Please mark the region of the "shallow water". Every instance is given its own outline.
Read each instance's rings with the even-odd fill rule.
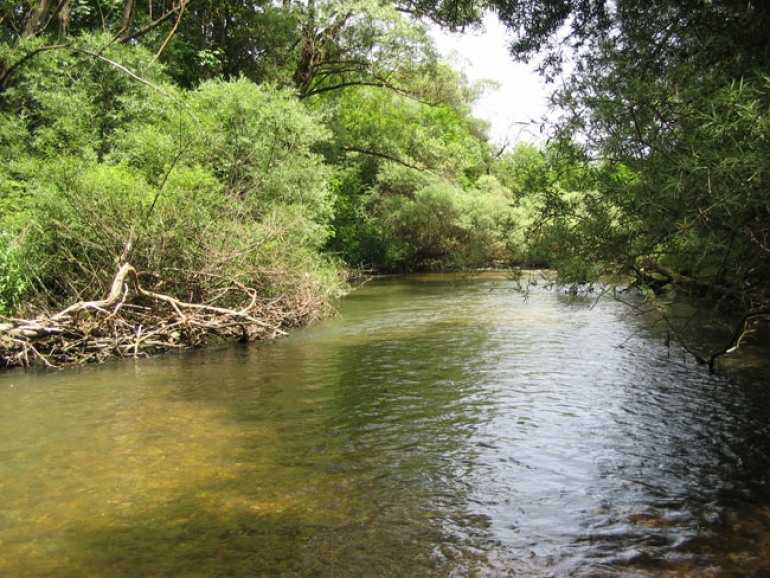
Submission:
[[[731,379],[712,376],[686,363],[623,305],[534,288],[525,302],[504,276],[390,278],[375,281],[343,300],[340,316],[273,343],[221,349],[47,374],[14,372],[0,375],[0,575],[9,577],[450,576],[770,575],[770,398],[760,371],[733,372]]]

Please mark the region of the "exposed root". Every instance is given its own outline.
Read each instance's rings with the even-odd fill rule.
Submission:
[[[291,302],[281,296],[268,301],[260,298],[259,292],[236,281],[226,281],[218,295],[227,295],[230,303],[239,302],[237,308],[214,305],[215,299],[205,303],[185,302],[169,295],[144,288],[134,267],[127,263],[120,267],[105,298],[101,300],[77,302],[58,312],[33,319],[0,318],[0,367],[26,367],[42,365],[50,368],[101,361],[110,357],[137,357],[174,349],[180,350],[201,346],[213,338],[249,341],[270,338],[285,334],[284,328],[301,325],[311,319],[321,307],[310,291],[292,298]]]

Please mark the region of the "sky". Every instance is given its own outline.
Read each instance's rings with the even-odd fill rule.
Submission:
[[[506,29],[491,13],[484,18],[483,29],[461,33],[451,33],[436,26],[431,27],[430,32],[441,55],[465,74],[470,81],[493,80],[501,86],[497,89],[488,89],[475,105],[473,114],[490,122],[490,135],[493,142],[514,144],[521,141],[536,142],[542,140],[539,130],[540,121],[547,111],[547,89],[532,65],[514,62],[507,49]]]

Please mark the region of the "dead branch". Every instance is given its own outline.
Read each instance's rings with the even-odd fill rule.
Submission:
[[[34,319],[0,318],[0,367],[25,367],[40,364],[50,368],[104,360],[110,357],[136,357],[166,350],[191,348],[203,345],[213,338],[226,339],[253,340],[285,335],[284,328],[302,324],[313,316],[318,304],[311,295],[290,300],[280,296],[268,302],[260,300],[258,291],[239,282],[230,282],[222,289],[236,300],[242,296],[239,307],[227,307],[183,301],[172,296],[145,288],[140,282],[140,276],[131,264],[125,263],[119,267],[105,299],[77,302],[56,313],[41,315]]]

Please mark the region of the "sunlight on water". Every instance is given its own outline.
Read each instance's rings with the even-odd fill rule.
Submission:
[[[376,280],[344,300],[339,317],[273,343],[223,349],[54,373],[6,373],[0,377],[0,575],[12,577],[154,576],[161,577],[264,576],[707,575],[742,576],[770,572],[770,474],[769,397],[760,378],[720,379],[686,364],[622,305],[535,288],[525,302],[505,275],[436,275]]]

